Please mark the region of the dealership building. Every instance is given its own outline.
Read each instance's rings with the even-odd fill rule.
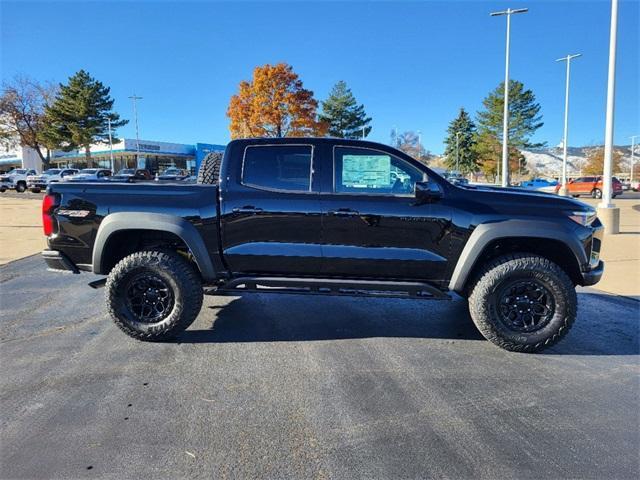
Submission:
[[[94,167],[109,168],[116,172],[124,168],[142,168],[150,170],[153,174],[161,172],[170,167],[175,167],[187,170],[193,174],[197,171],[202,160],[209,152],[224,151],[225,145],[198,143],[194,145],[146,140],[122,139],[110,147],[108,144],[95,144],[90,147],[91,156]],[[42,165],[36,152],[27,147],[19,147],[4,153],[0,158],[0,169],[7,170],[17,167],[32,168],[42,172]],[[87,168],[84,149],[68,152],[54,151],[51,156],[51,166],[78,168]],[[113,165],[110,164],[113,157]]]

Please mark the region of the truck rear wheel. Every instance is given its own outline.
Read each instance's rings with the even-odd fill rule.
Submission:
[[[145,341],[160,341],[172,338],[190,326],[200,311],[203,299],[203,291],[201,281],[193,266],[175,252],[167,251],[141,251],[130,255],[121,260],[111,271],[106,282],[106,301],[109,312],[116,325],[128,335],[134,338]]]
[[[577,298],[573,282],[560,267],[546,258],[531,254],[513,254],[499,257],[487,264],[478,275],[469,295],[469,307],[472,319],[484,337],[498,346],[507,350],[525,352],[539,351],[556,343],[568,332],[575,320],[577,311]]]
[[[198,172],[197,181],[198,184],[216,184],[219,182],[220,170],[223,154],[222,152],[212,152],[207,154],[202,161],[200,168]]]

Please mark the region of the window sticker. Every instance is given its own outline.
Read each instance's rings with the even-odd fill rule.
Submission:
[[[342,159],[342,186],[352,188],[387,188],[390,186],[391,172],[391,158],[387,155],[344,155]]]

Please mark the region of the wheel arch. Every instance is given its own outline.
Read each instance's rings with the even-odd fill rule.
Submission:
[[[569,230],[561,226],[556,222],[512,220],[506,222],[479,225],[472,233],[463,250],[454,269],[449,285],[449,289],[458,293],[464,293],[470,280],[474,278],[475,273],[488,261],[502,254],[519,252],[536,254],[547,258],[560,266],[569,276],[575,284],[579,284],[581,280],[581,265],[588,264],[588,258],[579,239]]]
[[[204,241],[196,228],[186,220],[177,216],[157,213],[117,212],[106,216],[99,226],[94,243],[92,258],[93,273],[106,275],[119,259],[118,252],[130,251],[123,249],[115,249],[114,245],[120,245],[123,240],[141,239],[164,240],[171,242],[180,242],[192,254],[195,263],[203,279],[208,281],[216,279],[216,273]]]

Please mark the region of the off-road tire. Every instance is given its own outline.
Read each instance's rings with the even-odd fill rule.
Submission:
[[[223,156],[223,152],[212,152],[207,154],[202,161],[200,168],[198,172],[197,181],[198,184],[218,184],[220,175],[220,170]]]
[[[597,199],[601,199],[602,197],[602,192],[600,189],[596,188],[592,190],[591,194],[592,198]]]
[[[6,187],[0,187],[0,193],[4,193],[7,189]]]
[[[577,310],[577,297],[574,284],[565,272],[558,265],[543,257],[532,254],[520,253],[501,256],[492,260],[482,268],[470,287],[469,304],[469,311],[476,326],[485,338],[503,349],[520,352],[536,352],[555,344],[565,336],[575,321]],[[526,333],[508,328],[502,321],[496,306],[499,287],[512,281],[521,280],[533,280],[543,283],[545,288],[550,292],[555,304],[553,315],[546,325],[538,330]]]
[[[23,182],[18,182],[16,185],[16,192],[21,193],[23,193],[27,188],[25,183]]]
[[[194,267],[186,260],[178,254],[172,251],[153,251],[149,250],[134,253],[121,260],[112,270],[107,279],[105,290],[107,308],[115,324],[128,335],[141,341],[164,341],[172,338],[190,326],[200,311],[203,300],[203,291],[201,279]],[[137,275],[142,272],[150,272],[160,277],[170,286],[173,296],[173,306],[169,314],[156,323],[144,323],[137,320],[127,305],[125,288],[132,275]]]

